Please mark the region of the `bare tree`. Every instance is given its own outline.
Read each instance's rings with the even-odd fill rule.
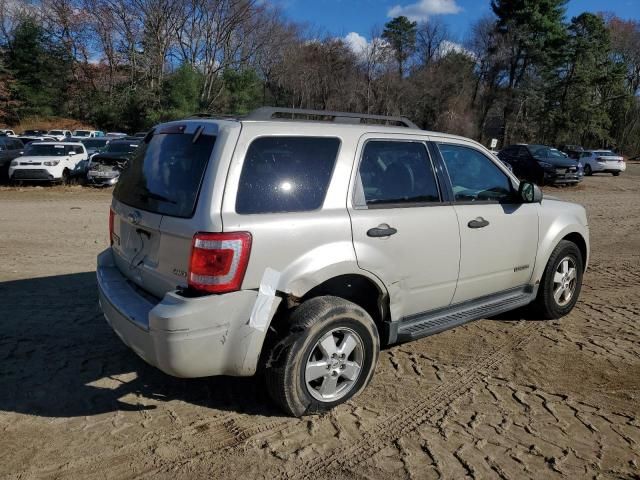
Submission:
[[[445,40],[449,40],[450,36],[447,26],[442,21],[437,18],[431,18],[426,22],[418,24],[416,39],[416,49],[417,59],[420,65],[424,67],[428,66],[438,55],[441,51],[442,44]]]

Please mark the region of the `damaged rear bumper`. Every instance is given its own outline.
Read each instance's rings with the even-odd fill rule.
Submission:
[[[124,277],[114,264],[110,248],[98,255],[97,274],[100,306],[108,323],[125,344],[148,363],[173,376],[189,378],[218,375],[249,376],[255,373],[266,329],[258,329],[250,325],[249,319],[258,295],[257,291],[245,290],[226,294],[189,298],[170,292],[157,302],[141,292]]]

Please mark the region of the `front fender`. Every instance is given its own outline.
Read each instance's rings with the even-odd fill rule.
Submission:
[[[537,286],[541,280],[548,261],[554,249],[561,240],[571,234],[577,234],[581,236],[585,243],[586,247],[586,256],[584,264],[585,271],[587,267],[589,254],[589,230],[584,209],[578,205],[574,205],[561,202],[552,201],[551,209],[548,204],[541,211],[540,226],[539,230],[540,234],[536,259],[536,264],[532,276],[532,283]],[[562,204],[580,208],[581,211],[573,208],[568,212],[561,208]]]

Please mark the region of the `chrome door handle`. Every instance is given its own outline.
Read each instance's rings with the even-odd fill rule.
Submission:
[[[478,228],[483,228],[489,225],[489,222],[482,217],[477,217],[477,218],[468,222],[468,227],[471,228],[477,229]]]

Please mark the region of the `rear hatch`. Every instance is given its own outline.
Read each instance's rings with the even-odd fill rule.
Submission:
[[[138,286],[157,297],[162,297],[166,292],[185,285],[192,238],[197,229],[192,221],[215,143],[217,130],[216,124],[191,121],[161,125],[149,134],[122,171],[114,192],[112,236],[112,246],[116,264],[122,273]]]

